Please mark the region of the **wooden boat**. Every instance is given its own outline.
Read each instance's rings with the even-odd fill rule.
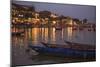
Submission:
[[[41,42],[43,45],[47,47],[57,48],[61,47],[59,48],[70,48],[71,46],[70,45],[60,44],[54,44],[43,42]]]
[[[75,27],[73,28],[71,29],[73,30],[77,30],[77,28]]]
[[[62,27],[55,27],[56,30],[62,30]]]
[[[88,29],[88,31],[92,31],[92,29]]]
[[[23,34],[25,32],[22,31],[20,32],[12,32],[12,35],[15,36],[19,36]]]
[[[93,45],[84,44],[74,43],[68,41],[64,41],[68,44],[63,45],[65,44],[51,44],[49,43],[41,42],[44,46],[48,47],[59,48],[57,47],[64,48],[68,48],[80,50],[95,50],[95,46]]]
[[[94,45],[85,44],[77,43],[68,41],[64,41],[72,47],[70,48],[81,50],[95,50],[96,48],[96,46]]]
[[[34,50],[40,54],[50,55],[55,56],[69,57],[73,57],[84,58],[95,58],[95,50],[80,50],[68,48],[54,47],[56,48],[48,47],[42,47],[44,46],[40,47],[42,46],[37,46],[29,45],[29,49],[30,48]]]

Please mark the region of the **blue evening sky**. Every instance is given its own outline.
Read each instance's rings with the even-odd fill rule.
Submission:
[[[91,6],[87,5],[89,6],[86,5],[82,6],[84,5],[80,5],[66,4],[62,4],[50,3],[46,3],[40,2],[42,3],[38,2],[34,2],[22,1],[14,1],[14,3],[19,4],[25,5],[34,6],[36,11],[45,11],[43,10],[51,11],[53,13],[60,15],[69,16],[75,18],[79,18],[81,20],[85,18],[89,19],[87,20],[94,23],[96,22],[96,6]]]

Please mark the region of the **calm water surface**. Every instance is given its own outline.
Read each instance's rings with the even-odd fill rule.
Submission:
[[[44,64],[53,63],[68,62],[81,61],[77,59],[67,58],[54,57],[48,56],[34,56],[33,53],[28,53],[26,52],[27,46],[28,45],[30,44],[35,45],[44,46],[39,42],[47,42],[52,43],[68,45],[63,41],[67,40],[68,41],[80,43],[86,44],[95,45],[96,41],[96,32],[92,31],[89,31],[86,29],[80,31],[78,30],[74,30],[73,32],[72,27],[66,27],[68,28],[64,28],[61,30],[55,30],[55,28],[39,28],[25,29],[25,31],[24,36],[12,36],[12,64],[15,65],[20,65],[35,64]],[[22,29],[16,29],[19,30],[24,30]]]

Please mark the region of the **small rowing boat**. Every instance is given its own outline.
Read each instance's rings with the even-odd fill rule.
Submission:
[[[20,32],[12,32],[11,34],[14,36],[19,36],[23,34],[25,32],[22,31]]]
[[[29,45],[29,49],[30,48],[34,50],[40,54],[49,55],[56,56],[69,57],[75,57],[84,58],[82,57],[87,58],[95,58],[95,50],[80,50],[68,48],[54,47],[56,48],[49,47],[37,46]]]
[[[67,41],[64,42],[68,44],[72,47],[70,48],[81,50],[95,50],[96,48],[96,46],[95,45],[85,44],[78,43]]]
[[[54,28],[57,30],[62,30],[62,28],[58,27]]]
[[[48,47],[57,48],[61,47],[62,48],[70,48],[70,45],[62,44],[53,44],[44,42],[40,42],[45,46]]]
[[[68,44],[53,44],[42,42],[41,42],[44,46],[48,47],[59,48],[59,47],[62,48],[68,48],[80,50],[95,50],[95,46],[93,45],[83,44],[75,43],[67,41],[64,41]]]

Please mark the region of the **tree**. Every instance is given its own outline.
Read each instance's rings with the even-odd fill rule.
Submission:
[[[87,23],[88,20],[86,18],[84,19],[83,20],[83,24]]]
[[[76,22],[76,24],[82,24],[78,18],[75,18],[72,20]]]

